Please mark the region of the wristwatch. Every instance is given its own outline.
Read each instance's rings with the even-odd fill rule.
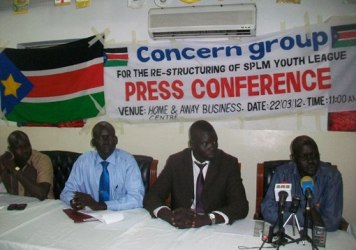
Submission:
[[[216,218],[214,214],[213,213],[209,213],[209,217],[211,221],[211,225],[214,225],[216,222]]]
[[[14,168],[15,172],[14,174],[16,175],[16,178],[20,178],[22,173],[21,170],[21,168],[17,166]]]

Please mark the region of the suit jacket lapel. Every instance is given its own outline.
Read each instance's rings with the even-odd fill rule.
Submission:
[[[184,154],[182,170],[183,177],[185,181],[185,185],[187,185],[189,189],[189,193],[187,194],[186,195],[189,200],[190,203],[192,203],[192,199],[194,199],[194,181],[193,168],[193,164],[191,154],[191,149],[190,149],[188,150],[187,150],[185,154]]]
[[[210,162],[208,170],[206,175],[205,178],[204,190],[208,187],[212,185],[218,174],[220,170],[218,169],[221,167],[219,163],[218,163],[220,158],[220,154],[218,154],[217,157]]]

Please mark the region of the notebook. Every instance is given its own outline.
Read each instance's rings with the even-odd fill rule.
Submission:
[[[63,212],[76,223],[87,222],[92,221],[96,221],[99,220],[87,214],[82,213],[74,210],[70,208],[66,208],[68,209],[63,209]]]

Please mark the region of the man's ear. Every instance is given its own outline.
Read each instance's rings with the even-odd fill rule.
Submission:
[[[290,160],[296,161],[295,160],[295,158],[293,154],[290,155]]]

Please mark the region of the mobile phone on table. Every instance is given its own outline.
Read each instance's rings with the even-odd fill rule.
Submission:
[[[7,210],[24,210],[26,208],[27,204],[23,204],[25,203],[21,204],[10,204],[7,208]]]

